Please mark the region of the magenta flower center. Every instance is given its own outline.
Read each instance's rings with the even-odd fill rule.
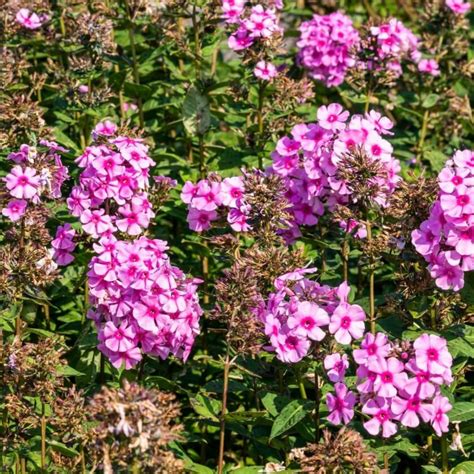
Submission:
[[[467,205],[470,201],[469,196],[465,195],[461,195],[457,197],[457,204],[462,206]]]
[[[22,176],[18,178],[18,183],[23,186],[27,185],[29,182],[28,177],[24,176]]]
[[[454,185],[458,185],[462,183],[463,182],[463,178],[459,176],[455,176],[452,178],[452,182]]]
[[[436,349],[430,348],[429,350],[428,348],[427,355],[429,360],[434,361],[438,360],[438,352]]]
[[[389,419],[389,418],[388,414],[386,410],[380,410],[376,416],[381,423],[383,423]]]
[[[351,324],[351,320],[348,316],[344,316],[341,320],[341,326],[343,329],[347,329],[349,328]]]
[[[367,347],[367,351],[369,355],[375,355],[377,351],[377,345],[373,343]]]
[[[333,114],[329,115],[327,119],[328,121],[328,122],[332,123],[336,121],[337,121],[337,116]]]
[[[393,377],[392,373],[388,372],[385,372],[381,374],[381,379],[383,382],[384,383],[392,383],[393,381]]]
[[[307,329],[311,329],[314,325],[314,321],[312,318],[308,317],[307,317],[303,319],[302,322],[303,327]]]

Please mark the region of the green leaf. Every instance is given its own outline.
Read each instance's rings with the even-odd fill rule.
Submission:
[[[203,465],[191,462],[190,463],[186,463],[186,472],[189,472],[199,474],[213,474],[216,472],[210,468]]]
[[[53,449],[57,451],[66,456],[73,458],[80,455],[80,453],[76,450],[68,447],[62,443],[52,440],[51,440],[47,442]]]
[[[152,96],[153,90],[149,86],[145,85],[128,82],[124,82],[124,91],[127,96],[132,97],[138,97],[143,99],[147,99]]]
[[[433,107],[438,101],[440,97],[438,96],[440,95],[435,94],[431,93],[433,94],[429,94],[423,99],[422,103],[422,107],[426,108],[427,109]]]
[[[214,421],[219,421],[221,403],[218,401],[205,396],[199,393],[195,398],[190,398],[190,403],[193,409],[201,416],[207,419],[210,419]]]
[[[274,422],[271,429],[270,440],[284,433],[293,427],[304,418],[312,406],[312,402],[298,400],[294,400],[285,406]]]
[[[85,374],[67,365],[66,366],[62,365],[60,365],[57,370],[58,374],[65,376],[84,376]]]
[[[451,470],[451,474],[474,474],[474,461],[466,461],[461,463],[456,466]]]
[[[474,403],[470,402],[459,402],[454,404],[453,408],[448,414],[449,418],[451,422],[462,422],[474,419]]]
[[[208,98],[200,92],[197,88],[193,86],[188,91],[184,101],[182,109],[183,123],[186,130],[190,135],[203,135],[209,128],[211,121]]]
[[[438,172],[443,168],[446,162],[447,158],[442,152],[435,150],[428,150],[424,152],[424,158],[429,161],[430,164],[433,171]]]

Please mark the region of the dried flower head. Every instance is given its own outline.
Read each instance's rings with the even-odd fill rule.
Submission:
[[[184,472],[183,462],[175,458],[173,453],[167,447],[168,443],[179,438],[182,427],[175,422],[180,413],[180,406],[175,400],[175,395],[154,389],[146,389],[134,383],[128,383],[125,379],[123,388],[115,389],[105,387],[90,400],[88,406],[88,420],[96,424],[89,433],[90,437],[86,447],[95,468],[100,465],[105,472],[114,472],[131,467],[145,473],[156,473],[171,474]]]
[[[302,471],[317,474],[326,474],[340,472],[354,472],[367,474],[376,472],[377,468],[377,464],[376,455],[367,449],[360,434],[344,427],[334,435],[328,430],[323,430],[323,440],[318,444],[310,444],[303,448],[294,449],[291,454],[292,458],[298,463]]]

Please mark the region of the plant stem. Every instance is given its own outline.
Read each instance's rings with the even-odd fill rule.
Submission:
[[[262,152],[261,148],[263,144],[263,128],[264,130],[263,115],[264,97],[265,89],[265,85],[262,81],[259,85],[258,96],[258,107],[257,112],[258,132],[257,149],[258,159],[258,166],[261,170],[263,167],[263,159]]]
[[[140,85],[140,81],[136,48],[135,37],[135,29],[132,12],[128,0],[125,0],[126,9],[129,19],[129,24],[128,31],[130,44],[132,55],[132,65],[134,80],[135,84]],[[144,122],[143,105],[141,97],[137,93],[137,102],[139,113],[139,117],[140,127],[144,129]]]
[[[442,434],[444,435],[441,438],[441,446],[442,466],[442,470],[443,474],[448,474],[449,470],[448,459],[448,446],[446,436],[446,434]]]
[[[430,462],[433,452],[433,444],[432,446],[433,439],[432,435],[428,435],[427,437],[427,441],[428,453],[427,452],[428,460],[426,461]]]
[[[194,55],[196,79],[199,80],[201,79],[201,53],[200,30],[200,26],[197,19],[196,12],[196,5],[193,5],[191,18],[192,22],[194,37]]]
[[[224,465],[225,434],[225,416],[227,408],[228,385],[231,362],[230,360],[229,347],[227,342],[226,356],[224,366],[223,392],[222,395],[222,405],[220,421],[220,437],[219,444],[218,467],[218,474],[222,474]]]
[[[347,234],[346,234],[343,241],[341,249],[341,253],[343,269],[343,280],[347,282],[348,281],[349,261],[349,243],[347,238]]]
[[[315,442],[318,443],[320,438],[320,399],[319,378],[317,368],[315,368],[314,376],[315,392],[315,413],[314,417],[315,421]]]
[[[46,424],[45,409],[45,405],[43,401],[41,403],[42,406],[41,411],[41,464],[41,468],[42,472],[46,472]]]
[[[297,368],[296,371],[297,381],[300,393],[302,399],[306,400],[307,398],[307,396],[303,381],[302,377],[301,376],[301,372],[299,368]]]
[[[376,330],[375,319],[375,279],[374,264],[372,256],[370,256],[369,261],[369,311],[370,329],[372,334],[375,334]],[[371,251],[370,247],[372,242],[372,229],[371,222],[367,219],[366,223],[367,237],[367,242],[369,247],[369,251]]]
[[[423,117],[422,126],[420,134],[419,141],[417,145],[417,150],[416,161],[418,162],[423,155],[423,151],[424,143],[426,138],[429,115],[429,113],[427,109],[424,113]]]

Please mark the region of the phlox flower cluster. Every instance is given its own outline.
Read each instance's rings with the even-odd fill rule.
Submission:
[[[242,52],[258,43],[264,43],[270,41],[273,37],[281,35],[282,31],[276,11],[284,7],[282,0],[276,0],[270,7],[266,7],[260,4],[248,5],[248,2],[241,0],[223,0],[222,4],[223,18],[225,23],[234,27],[234,32],[228,37],[228,47],[237,52]],[[277,75],[277,69],[273,64],[262,59],[255,65],[254,74],[259,79],[268,81]]]
[[[287,363],[296,363],[308,355],[314,343],[322,341],[326,336],[328,332],[333,335],[336,341],[342,344],[350,344],[352,340],[361,338],[365,331],[364,322],[366,318],[364,310],[358,305],[349,304],[348,297],[350,289],[346,282],[335,288],[305,278],[305,274],[315,271],[315,269],[300,269],[277,278],[275,282],[275,291],[269,295],[268,302],[256,310],[257,315],[263,323],[265,332],[270,341],[269,350],[275,351],[278,359]]]
[[[83,154],[76,159],[78,166],[83,169],[78,185],[74,186],[67,202],[71,214],[80,218],[83,230],[96,239],[104,235],[109,235],[118,230],[132,236],[138,235],[147,228],[151,220],[155,215],[148,197],[150,168],[155,162],[148,156],[148,146],[144,144],[142,139],[117,134],[117,126],[109,121],[98,123],[93,132],[94,144],[87,147]]]
[[[244,232],[251,229],[247,221],[249,207],[245,202],[244,196],[245,190],[244,181],[242,177],[234,177],[226,178],[221,181],[217,179],[209,180],[207,179],[201,180],[195,184],[189,181],[184,184],[181,195],[182,201],[188,205],[188,213],[187,220],[191,229],[195,231],[200,232],[207,230],[211,227],[213,221],[217,221],[223,214],[234,231]]]
[[[347,16],[339,12],[335,12],[327,15],[314,15],[312,19],[304,22],[300,26],[300,37],[297,45],[299,49],[298,54],[298,60],[301,65],[308,70],[311,77],[322,82],[328,87],[339,86],[344,80],[346,70],[355,64],[352,50],[357,47],[359,40],[359,34],[353,26],[352,20]]]
[[[348,388],[344,380],[346,371],[349,367],[348,355],[332,354],[325,357],[324,364],[329,380],[335,384],[335,393],[327,394],[327,405],[330,412],[328,419],[332,424],[349,423],[353,417],[356,404],[360,403],[362,412],[368,419],[363,424],[366,430],[374,436],[381,434],[385,438],[393,436],[401,425],[408,428],[417,428],[421,422],[430,423],[438,436],[448,431],[449,419],[447,414],[452,408],[448,399],[441,394],[440,387],[452,383],[452,357],[448,350],[446,340],[436,335],[421,334],[414,342],[405,341],[399,345],[392,343],[384,333],[372,334],[367,332],[359,348],[353,351],[352,356],[356,365],[356,393]]]
[[[438,287],[444,290],[452,289],[458,292],[464,285],[464,272],[474,270],[474,151],[464,150],[455,153],[438,175],[439,194],[437,199],[431,208],[429,218],[421,223],[420,228],[412,232],[412,242],[416,249],[425,259],[428,263],[428,268]]]
[[[376,169],[376,173],[365,182],[373,191],[370,197],[366,192],[366,198],[372,200],[377,206],[386,207],[390,196],[400,180],[400,164],[392,155],[393,147],[383,136],[389,134],[393,124],[389,119],[374,111],[361,115],[350,115],[340,104],[334,103],[327,106],[321,106],[317,113],[317,123],[299,124],[293,127],[291,135],[281,138],[272,154],[273,163],[269,172],[275,173],[284,179],[287,191],[286,195],[292,206],[293,226],[286,235],[289,242],[301,235],[298,227],[315,225],[326,210],[331,212],[338,205],[353,203],[356,199],[350,177],[355,174],[348,166],[350,156],[359,155],[364,157],[365,165],[373,165]],[[353,229],[356,223],[350,223],[347,227],[349,231]]]
[[[90,262],[88,276],[91,300],[93,306],[88,315],[96,324],[100,343],[98,347],[109,359],[113,366],[119,368],[123,363],[127,370],[136,365],[142,358],[144,353],[164,359],[171,354],[184,360],[189,356],[196,336],[199,332],[199,320],[202,313],[198,300],[197,287],[199,280],[187,278],[181,270],[171,264],[167,253],[168,247],[165,241],[147,238],[143,236],[133,241],[121,241],[112,236],[104,236],[93,246],[96,254]]]
[[[23,27],[32,30],[39,29],[43,24],[49,20],[48,15],[44,14],[38,14],[26,8],[21,8],[17,13],[15,17],[16,22]]]
[[[59,199],[61,195],[61,186],[68,177],[68,171],[62,162],[60,153],[68,151],[56,143],[48,140],[41,140],[38,147],[22,144],[18,151],[9,154],[8,159],[12,160],[15,164],[9,174],[3,179],[8,194],[11,198],[7,205],[2,210],[2,214],[13,222],[19,221],[27,211],[28,206],[33,206],[49,199]]]
[[[419,50],[419,40],[413,32],[409,29],[398,19],[392,18],[387,22],[370,28],[370,32],[376,43],[376,57],[372,60],[363,66],[371,70],[386,67],[397,75],[401,75],[402,71],[402,61],[409,60],[415,63],[419,62],[421,58],[421,53]]]

